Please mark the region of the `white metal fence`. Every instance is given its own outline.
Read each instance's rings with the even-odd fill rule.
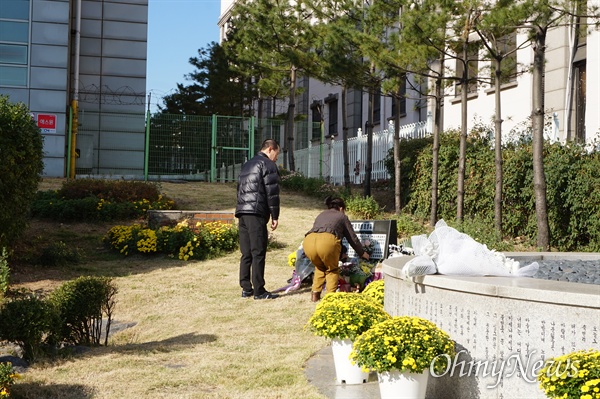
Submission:
[[[296,169],[307,177],[321,177],[333,184],[340,185],[344,182],[343,147],[343,141],[334,141],[318,145],[313,145],[308,148],[294,151]],[[384,163],[390,149],[393,148],[394,127],[393,121],[390,121],[388,129],[373,133],[373,148],[371,177],[374,181],[390,178]],[[359,129],[357,137],[348,138],[348,150],[351,179],[352,183],[360,183],[364,180],[365,172],[365,165],[367,158],[367,136]],[[431,133],[430,124],[426,122],[420,122],[400,126],[400,138],[423,138]]]
[[[321,177],[333,184],[340,185],[344,184],[343,141],[333,141],[328,143],[313,145],[309,142],[309,147],[294,151],[295,163],[297,170],[307,177]],[[388,129],[373,133],[372,181],[389,179],[390,177],[385,166],[385,160],[393,144],[394,127],[393,121],[389,121]],[[348,151],[351,182],[358,184],[363,182],[365,175],[365,165],[367,158],[367,137],[359,128],[357,137],[348,138]],[[400,126],[400,138],[422,138],[432,134],[432,120],[429,116],[427,121],[404,125]],[[544,139],[555,140],[558,133],[558,125],[555,119],[546,125],[544,131]],[[531,131],[526,128],[518,129],[518,128],[503,137],[504,141],[517,138],[526,138],[531,136]],[[489,133],[492,138],[494,134],[492,129]]]

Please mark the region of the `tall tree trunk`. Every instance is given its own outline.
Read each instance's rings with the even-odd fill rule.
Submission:
[[[574,68],[573,66],[579,42],[579,36],[580,16],[572,16],[568,26],[567,26],[569,37],[570,52],[568,61],[567,82],[567,88],[565,91],[565,112],[564,123],[565,136],[567,140],[571,140],[573,136],[571,133],[571,126],[573,102],[572,97],[575,83],[573,77]]]
[[[295,105],[296,79],[296,67],[292,66],[290,70],[290,90],[288,110],[288,116],[286,134],[286,142],[284,145],[284,155],[287,150],[287,157],[290,171],[295,171],[294,152],[294,127]],[[284,164],[285,162],[285,156],[284,158]]]
[[[401,91],[398,89],[395,105],[394,116],[394,127],[393,150],[394,157],[395,191],[395,213],[400,216],[401,210],[401,169],[400,146],[400,136],[399,132],[400,128],[400,113],[401,107],[400,100],[402,96]]]
[[[462,222],[464,218],[464,187],[466,163],[466,151],[467,127],[467,107],[469,83],[468,74],[469,63],[468,62],[468,39],[466,39],[463,44],[463,53],[462,55],[464,64],[463,73],[461,79],[461,128],[459,150],[458,178],[457,185],[457,214],[456,219],[458,222]]]
[[[342,150],[343,154],[344,174],[344,186],[348,193],[352,192],[351,191],[349,164],[348,141],[348,135],[347,112],[347,86],[344,84],[342,87],[341,97],[342,107],[342,127],[343,137]]]
[[[533,150],[533,178],[538,235],[537,238],[537,245],[540,250],[549,250],[549,231],[546,196],[546,185],[543,161],[544,106],[544,73],[546,29],[537,27],[535,31],[535,40],[533,49],[534,55],[532,79],[533,89],[532,98]]]
[[[495,186],[494,209],[494,215],[495,229],[500,237],[502,236],[502,210],[503,172],[502,147],[502,127],[501,98],[501,63],[502,59],[500,58],[495,60],[495,106],[496,110],[495,115]]]
[[[364,195],[366,197],[371,195],[371,184],[372,162],[373,140],[373,109],[375,90],[372,86],[369,90],[368,105],[368,118],[365,126],[367,135],[367,157],[365,165]]]
[[[442,83],[442,79],[444,68],[445,59],[443,55],[440,61],[439,75],[435,81],[435,102],[433,130],[432,161],[432,173],[431,196],[431,205],[430,224],[433,228],[437,222],[438,197],[439,163],[440,134],[443,130],[442,113],[443,92]]]
[[[259,92],[257,111],[257,125],[255,130],[259,132],[259,143],[261,143],[265,140],[264,135],[264,130],[262,114],[263,114],[264,101],[262,97]],[[251,152],[252,154],[255,152],[253,147]],[[257,143],[253,143],[255,148]],[[255,139],[256,141],[256,137],[255,135]]]

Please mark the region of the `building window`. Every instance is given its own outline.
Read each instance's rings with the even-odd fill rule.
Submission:
[[[338,103],[337,98],[336,100],[329,102],[328,106],[329,110],[329,121],[328,125],[329,129],[328,130],[329,136],[336,135],[338,134]]]
[[[400,88],[399,93],[400,99],[399,97],[400,107],[400,116],[406,116],[406,74],[402,74],[400,77]],[[392,117],[396,116],[396,107],[398,100],[396,96],[392,96],[392,108],[391,113]]]
[[[381,120],[381,89],[377,89],[375,93],[374,92],[373,109],[373,125],[379,125]]]
[[[28,66],[30,0],[15,0],[13,1],[5,1],[0,8],[0,86],[27,86]]]
[[[328,116],[328,129],[327,133],[329,136],[338,135],[338,98],[337,94],[330,94],[324,101],[327,106]]]
[[[479,43],[468,43],[467,58],[466,62],[468,67],[467,72],[468,89],[467,90],[468,93],[476,93],[478,86],[477,82],[478,66],[478,59]],[[462,49],[457,53],[456,68],[456,76],[458,79],[455,85],[455,95],[460,96],[462,89],[462,83],[461,81],[464,69],[465,62],[462,58]]]
[[[586,100],[586,61],[584,60],[574,64],[575,77],[576,81],[575,90],[575,134],[577,142],[585,143],[586,139],[585,122]]]
[[[312,126],[312,140],[319,140],[321,135],[321,129],[322,113],[323,106],[321,101],[314,101],[311,105],[311,112],[312,118],[311,116]]]
[[[517,68],[516,45],[516,32],[500,37],[497,41],[498,52],[504,56],[501,66],[502,70],[501,71],[502,75],[501,84],[515,82],[517,78]],[[492,85],[495,80],[495,64],[492,60],[491,73]]]

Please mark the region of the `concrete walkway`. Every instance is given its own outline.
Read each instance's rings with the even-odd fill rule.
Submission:
[[[331,399],[370,399],[379,398],[380,394],[376,373],[371,372],[367,383],[347,385],[348,384],[338,384],[336,379],[334,362],[330,344],[328,346],[315,353],[307,362],[305,369],[305,373],[306,377],[311,384],[317,387],[320,393]]]

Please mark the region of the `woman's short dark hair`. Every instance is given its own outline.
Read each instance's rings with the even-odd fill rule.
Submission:
[[[339,211],[341,208],[345,208],[345,203],[343,199],[339,197],[335,197],[329,196],[325,199],[325,203],[329,210],[333,208]]]

